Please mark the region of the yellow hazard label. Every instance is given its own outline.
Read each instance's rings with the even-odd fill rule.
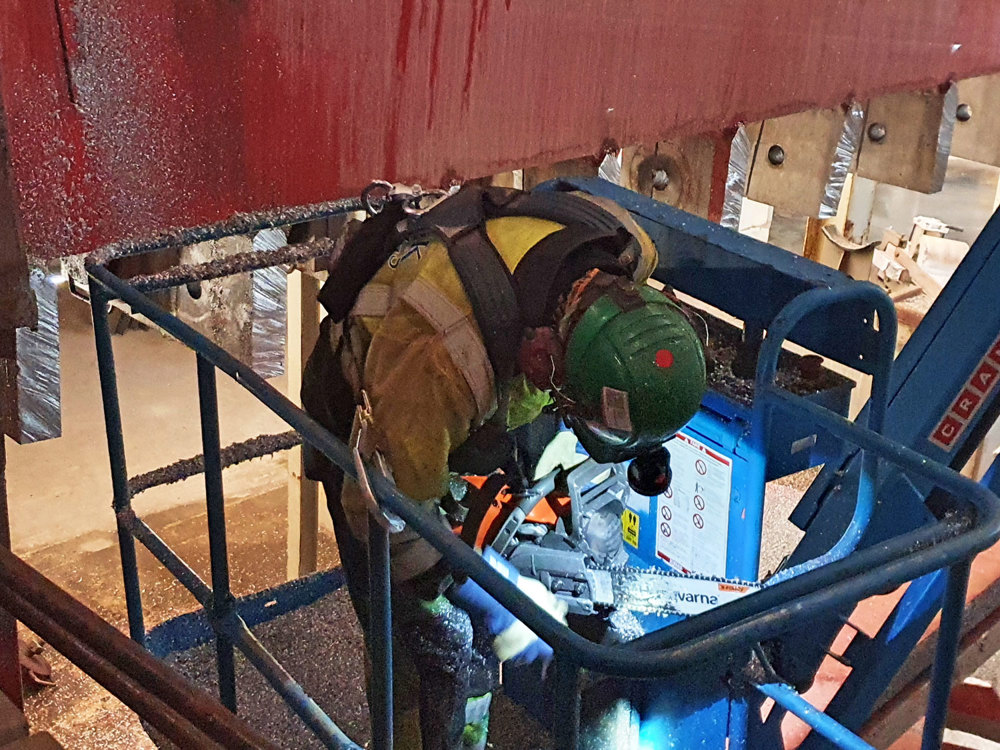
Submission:
[[[639,544],[639,516],[633,510],[625,509],[622,514],[623,537],[625,542],[634,547],[638,548]]]

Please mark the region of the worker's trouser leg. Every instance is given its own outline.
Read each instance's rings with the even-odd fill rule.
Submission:
[[[467,613],[440,596],[432,601],[422,600],[406,584],[394,587],[393,602],[395,712],[396,732],[400,739],[413,736],[412,717],[418,713],[422,747],[397,745],[405,750],[474,750],[485,745],[489,700],[496,674],[496,662],[487,639],[477,635]],[[368,577],[366,549],[353,535],[347,525],[339,499],[340,482],[327,480],[324,484],[348,588],[370,650],[379,646],[368,641]],[[406,726],[408,716],[412,726]]]

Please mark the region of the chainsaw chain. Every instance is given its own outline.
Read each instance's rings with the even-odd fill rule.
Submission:
[[[591,572],[607,574],[610,578],[614,594],[614,606],[618,609],[627,609],[638,613],[657,614],[669,613],[684,614],[670,603],[669,596],[664,589],[649,585],[652,576],[677,581],[694,581],[720,584],[757,590],[761,589],[761,583],[695,573],[685,573],[657,568],[641,568],[633,566],[604,566],[587,564],[586,569]]]

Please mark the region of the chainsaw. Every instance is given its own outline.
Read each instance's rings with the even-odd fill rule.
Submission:
[[[624,548],[621,518],[628,489],[625,465],[603,466],[589,459],[568,472],[556,470],[519,495],[498,498],[495,513],[486,520],[480,543],[489,543],[523,574],[537,579],[566,604],[571,614],[604,616],[622,610],[640,614],[693,616],[735,600],[762,588],[757,582],[721,578],[659,567],[640,568],[628,564],[630,556]],[[555,491],[559,479],[565,479],[566,493]]]

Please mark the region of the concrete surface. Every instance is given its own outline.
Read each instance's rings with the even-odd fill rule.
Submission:
[[[7,479],[13,548],[20,553],[94,531],[114,529],[110,474],[89,305],[64,293],[60,300],[62,381],[63,437],[26,446],[7,441]],[[132,330],[114,338],[128,470],[132,476],[202,452],[198,417],[195,355],[155,330]],[[224,445],[263,433],[286,431],[287,427],[225,375],[218,376],[221,440]],[[226,492],[229,497],[244,497],[281,486],[287,481],[283,455],[261,459],[226,472]],[[139,512],[152,512],[183,505],[204,497],[201,477],[143,493],[135,504]],[[277,378],[272,383],[283,391],[285,378]]]
[[[891,229],[908,236],[915,216],[926,216],[938,219],[957,228],[949,231],[947,237],[972,244],[993,212],[1000,168],[951,156],[943,189],[935,194],[925,194],[882,183],[876,185],[870,226],[868,236],[871,241],[881,240],[884,230]]]
[[[284,614],[255,628],[255,634],[284,667],[299,680],[308,695],[319,704],[348,736],[365,748],[370,742],[367,705],[363,682],[357,677],[364,673],[363,638],[345,589],[341,588],[309,605]],[[258,672],[237,651],[236,662],[238,714],[263,734],[289,750],[322,750],[323,745],[286,705]],[[489,745],[494,750],[541,750],[552,746],[547,732],[513,703],[498,693],[491,711]],[[215,645],[210,643],[169,656],[167,661],[195,683],[214,693],[218,683]]]
[[[68,747],[84,750],[108,750],[124,748],[150,750],[153,746],[133,713],[49,647],[42,654],[52,662],[56,686],[35,691],[26,697],[26,711],[31,727],[47,729]],[[115,534],[105,531],[95,531],[26,554],[25,560],[121,630],[127,630],[120,562]],[[285,571],[285,495],[283,489],[228,502],[230,564],[232,589],[238,597],[282,583]],[[210,577],[204,505],[193,503],[144,516],[153,529],[206,580]],[[150,554],[140,547],[138,554],[147,630],[164,621],[197,608],[197,603]],[[320,566],[327,569],[339,563],[333,538],[321,532],[320,545]],[[359,685],[359,675],[344,675],[343,679]],[[348,631],[354,623],[331,623]]]
[[[16,705],[5,695],[0,695],[0,748],[28,736],[28,726],[24,715]]]

